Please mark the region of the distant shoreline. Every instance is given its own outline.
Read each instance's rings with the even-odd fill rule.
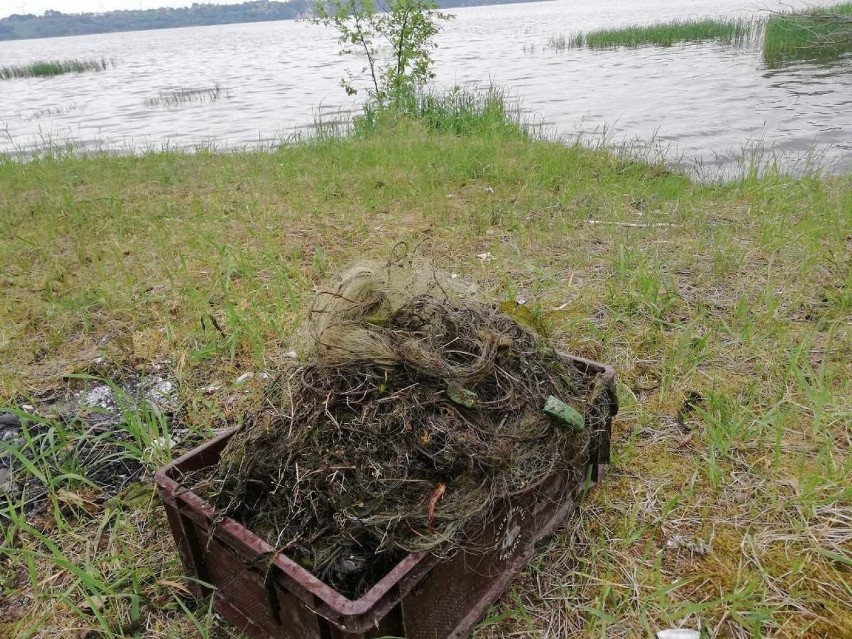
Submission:
[[[308,17],[313,13],[314,0],[292,0],[288,2],[257,1],[225,5],[198,4],[183,8],[165,8],[145,10],[122,10],[99,13],[68,14],[57,11],[47,11],[44,15],[24,14],[13,14],[0,20],[0,41],[10,41],[165,29],[292,20]],[[534,2],[545,0],[436,0],[442,9]]]

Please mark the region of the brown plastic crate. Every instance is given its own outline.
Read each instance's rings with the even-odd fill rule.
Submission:
[[[445,560],[426,553],[409,554],[358,600],[347,599],[231,518],[216,522],[213,507],[178,482],[184,473],[215,464],[233,431],[204,444],[159,470],[155,478],[185,570],[192,578],[196,595],[205,596],[213,593],[215,610],[254,639],[362,639],[391,636],[419,639],[459,638],[467,636],[490,605],[498,599],[514,576],[532,558],[535,542],[552,533],[574,508],[583,488],[581,481],[571,485],[566,474],[555,474],[507,499],[493,519],[478,534],[482,543],[503,539],[497,550],[480,555],[462,551]],[[610,426],[617,409],[612,368],[581,358],[568,357],[584,374],[601,377],[607,383],[607,392],[598,394],[599,409],[608,415],[605,428],[594,436],[590,445],[589,476],[596,481],[602,477],[609,461]]]

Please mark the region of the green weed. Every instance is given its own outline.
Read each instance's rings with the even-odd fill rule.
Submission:
[[[834,6],[815,8],[802,12],[779,13],[771,16],[767,22],[763,46],[763,56],[768,66],[773,67],[800,60],[825,62],[835,60],[852,51],[852,3],[842,3]]]
[[[115,65],[114,60],[101,59],[81,60],[67,59],[69,60],[38,61],[24,65],[0,67],[0,79],[9,79],[33,77],[49,77],[69,73],[79,73],[91,71],[103,71]]]

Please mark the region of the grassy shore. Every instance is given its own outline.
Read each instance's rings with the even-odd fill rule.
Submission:
[[[24,65],[0,67],[0,79],[8,79],[34,77],[48,77],[70,73],[81,73],[91,71],[102,71],[114,65],[113,61],[102,59],[81,60],[69,59],[68,60],[38,61]]]
[[[566,36],[562,35],[552,36],[548,41],[548,46],[553,49],[580,48],[584,47],[596,49],[653,45],[667,47],[678,43],[689,42],[715,41],[727,44],[737,44],[745,42],[753,32],[752,21],[740,19],[719,20],[715,19],[700,19],[658,23],[645,26],[632,26],[623,28],[603,29]]]
[[[852,51],[852,3],[845,3],[827,7],[822,7],[796,13],[782,13],[774,15],[767,21],[763,49],[763,56],[768,65],[775,66],[797,60],[833,60]]]
[[[470,136],[436,132],[417,121],[379,119],[349,139],[323,139],[266,153],[154,153],[136,157],[45,157],[26,164],[0,162],[0,402],[17,410],[41,389],[80,385],[81,373],[115,379],[159,365],[176,379],[180,400],[177,418],[166,423],[156,411],[126,412],[126,455],[144,468],[143,483],[158,465],[218,428],[234,424],[255,405],[263,384],[260,374],[239,386],[234,380],[248,371],[275,373],[316,285],[355,258],[387,256],[396,242],[425,243],[421,250],[440,266],[476,283],[496,300],[521,299],[550,324],[564,350],[615,365],[622,408],[614,428],[614,462],[606,481],[589,495],[580,517],[544,546],[483,623],[477,637],[639,637],[670,627],[702,628],[709,636],[841,637],[852,634],[852,504],[850,440],[850,357],[852,177],[752,178],[725,185],[699,185],[662,167],[622,161],[604,152],[531,140],[512,127],[474,127]],[[43,508],[24,514],[25,494],[8,502],[0,556],[0,635],[5,637],[134,636],[148,637],[238,636],[201,604],[188,601],[162,511],[145,490],[110,502],[111,483],[92,479],[79,445],[94,435],[74,422],[58,422],[14,446],[0,442],[16,469],[47,495]],[[159,445],[168,431],[181,434],[175,447]]]

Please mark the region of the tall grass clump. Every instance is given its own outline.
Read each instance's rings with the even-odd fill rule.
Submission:
[[[682,42],[714,41],[726,44],[743,44],[747,42],[754,30],[754,21],[746,19],[730,19],[726,20],[708,19],[700,19],[651,24],[646,26],[633,26],[615,29],[602,29],[589,32],[575,34],[566,38],[551,37],[551,47],[556,48],[578,48],[583,47],[592,48],[637,47],[647,45],[653,45],[666,47]]]
[[[777,66],[787,62],[800,60],[823,61],[830,61],[852,51],[852,3],[844,3],[828,7],[817,8],[797,13],[782,13],[774,15],[767,21],[763,46],[763,57],[768,66]]]
[[[89,71],[102,71],[115,65],[114,60],[101,59],[79,60],[74,59],[47,61],[38,61],[24,65],[0,67],[0,79],[8,79],[34,77],[49,77],[69,73],[81,73]]]
[[[355,119],[355,132],[368,133],[376,130],[390,121],[404,119],[416,121],[422,124],[429,130],[440,134],[499,136],[525,135],[527,128],[522,121],[519,105],[509,99],[504,90],[493,86],[481,91],[457,87],[445,92],[427,91],[398,96],[396,100],[384,104],[372,101],[365,105],[363,113]]]

